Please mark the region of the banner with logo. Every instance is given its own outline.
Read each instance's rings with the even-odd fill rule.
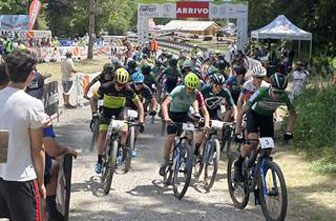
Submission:
[[[209,2],[176,2],[176,17],[179,18],[208,18],[209,16]]]
[[[28,27],[29,19],[28,15],[0,15],[0,30],[6,30],[15,31],[28,30]]]
[[[28,29],[31,30],[32,30],[38,16],[41,9],[41,4],[39,0],[33,0],[31,3],[31,4],[29,8],[29,20]]]

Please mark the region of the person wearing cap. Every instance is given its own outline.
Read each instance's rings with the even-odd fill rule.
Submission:
[[[69,99],[72,87],[73,87],[73,81],[74,73],[77,73],[78,71],[75,67],[73,62],[72,59],[72,53],[70,52],[66,52],[66,58],[64,59],[63,60],[61,64],[62,78],[63,93],[64,105],[65,108],[72,109],[77,108],[69,103]]]
[[[309,73],[304,67],[302,62],[300,61],[298,61],[294,70],[291,76],[291,78],[293,82],[292,94],[291,94],[293,98],[298,96],[301,92],[302,87],[306,79],[309,75]]]

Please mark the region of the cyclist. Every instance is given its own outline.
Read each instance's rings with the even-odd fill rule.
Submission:
[[[188,112],[191,105],[192,105],[195,112],[195,115],[199,116],[199,108],[204,116],[205,122],[205,129],[208,130],[209,128],[209,115],[207,110],[204,104],[204,100],[201,92],[196,89],[199,83],[199,78],[194,73],[190,72],[186,76],[184,80],[185,85],[180,85],[174,88],[174,89],[167,97],[162,104],[162,110],[164,119],[166,123],[177,122],[181,123],[188,121]],[[175,138],[177,130],[174,126],[168,124],[167,131],[168,137],[165,143],[163,156],[164,160],[160,168],[159,174],[164,177],[166,168],[169,164],[169,156],[170,150]],[[170,103],[169,109],[168,111],[168,106]]]
[[[128,59],[127,64],[126,70],[128,71],[130,75],[135,74],[133,73],[137,72],[137,65],[136,61],[132,59]]]
[[[234,101],[236,105],[242,88],[245,82],[245,80],[244,78],[247,71],[244,66],[236,66],[233,68],[234,74],[235,75],[230,76],[228,80],[225,83],[226,85],[229,89]]]
[[[239,135],[241,134],[241,124],[243,115],[247,113],[247,139],[258,139],[258,129],[260,133],[260,137],[274,137],[273,114],[280,105],[287,105],[289,112],[289,120],[286,133],[283,138],[286,140],[292,139],[293,135],[292,133],[296,117],[296,113],[294,104],[285,90],[289,81],[286,76],[279,73],[276,73],[271,76],[271,87],[260,87],[249,99],[239,112],[238,114],[235,131],[237,143],[242,141]],[[235,163],[235,170],[234,179],[238,182],[243,181],[242,169],[241,167],[245,157],[249,155],[252,148],[257,148],[257,142],[251,142],[252,146],[249,144],[245,144],[241,146],[241,150],[239,158]]]
[[[114,67],[112,63],[106,63],[103,68],[103,71],[88,84],[85,90],[83,97],[86,99],[90,100],[90,104],[92,113],[92,118],[90,124],[91,131],[93,129],[92,127],[96,119],[97,121],[98,119],[98,113],[95,111],[92,110],[96,109],[96,104],[95,102],[91,102],[90,98],[88,97],[88,93],[90,89],[96,82],[100,82],[101,85],[108,82],[113,80]]]
[[[161,79],[164,75],[166,79],[166,89],[169,94],[176,86],[178,82],[182,77],[182,74],[180,69],[177,64],[177,59],[175,58],[171,58],[169,61],[169,65],[163,72],[159,79]]]
[[[143,106],[138,97],[135,93],[127,84],[129,73],[123,68],[118,68],[115,73],[115,79],[100,86],[98,90],[98,94],[94,96],[91,100],[97,103],[97,99],[103,99],[102,112],[101,116],[99,129],[100,129],[97,148],[98,148],[98,161],[95,170],[97,174],[101,173],[102,167],[102,158],[104,150],[104,144],[106,137],[108,126],[113,116],[119,120],[123,120],[123,110],[125,106],[127,100],[132,100],[136,106],[139,113],[139,123],[142,124],[144,123],[144,113]],[[121,147],[124,148],[126,143],[128,129],[126,125],[120,129],[121,141]],[[97,104],[93,110],[93,111],[97,111]]]
[[[265,81],[263,80],[266,78],[267,74],[267,70],[262,66],[256,66],[256,67],[252,69],[252,79],[245,82],[241,91],[237,104],[238,109],[241,109],[242,106],[259,87],[269,87],[270,85]]]

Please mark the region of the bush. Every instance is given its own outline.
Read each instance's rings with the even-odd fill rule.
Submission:
[[[323,170],[329,172],[336,173],[336,97],[336,85],[321,78],[315,78],[315,79],[308,81],[305,88],[300,96],[295,99],[298,116],[295,127],[294,135],[294,144],[296,148],[306,151],[318,161],[314,162],[314,170],[319,171],[318,165],[329,165],[328,168]]]

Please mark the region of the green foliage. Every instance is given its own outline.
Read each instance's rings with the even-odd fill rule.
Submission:
[[[336,172],[334,163],[336,158],[336,85],[333,85],[330,81],[331,77],[326,80],[322,80],[322,78],[316,78],[307,82],[307,85],[300,96],[295,101],[298,114],[298,119],[296,120],[294,142],[296,148],[306,151],[319,160],[315,164],[316,170],[324,168],[318,167],[316,165],[325,165],[330,164],[327,168],[335,168],[331,170]]]

